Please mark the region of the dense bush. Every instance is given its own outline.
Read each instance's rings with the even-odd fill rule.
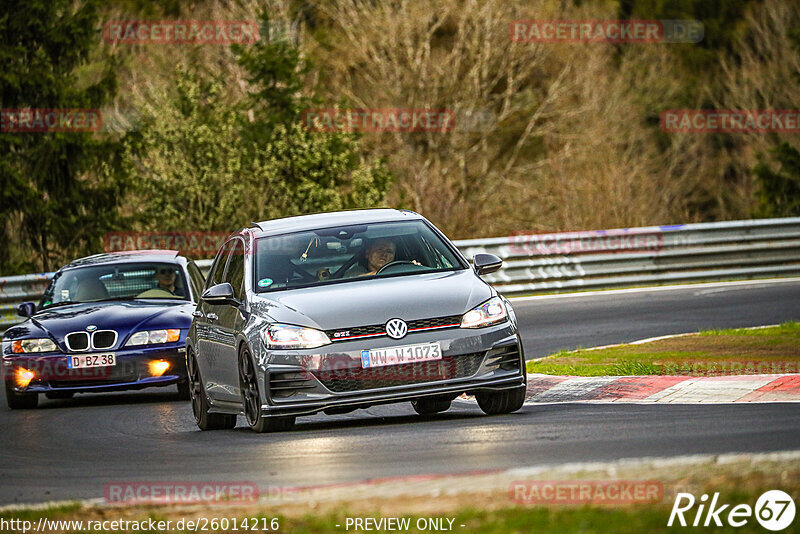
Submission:
[[[107,107],[124,116],[120,128],[94,134],[0,134],[0,172],[5,252],[0,261],[0,275],[49,269],[73,257],[102,250],[100,237],[108,230],[230,230],[254,220],[326,210],[385,205],[418,210],[456,238],[506,235],[520,230],[549,231],[621,227],[797,214],[798,134],[680,134],[660,130],[659,113],[669,108],[796,109],[800,100],[800,3],[777,0],[687,0],[681,1],[439,0],[435,2],[338,0],[320,2],[239,0],[235,2],[116,0],[106,4],[8,0],[0,8],[0,84],[2,107]],[[706,38],[698,44],[511,43],[508,23],[520,19],[609,19],[618,18],[701,19]],[[105,43],[100,34],[104,20],[150,19],[252,20],[287,23],[298,33],[245,46],[133,45]],[[451,109],[459,126],[448,132],[378,133],[309,132],[297,120],[305,107]]]

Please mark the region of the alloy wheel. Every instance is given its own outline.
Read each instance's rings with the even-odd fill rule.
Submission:
[[[248,423],[251,427],[256,424],[260,418],[260,401],[256,374],[248,351],[245,350],[240,353],[240,363],[239,367],[240,383],[242,393],[245,415]]]

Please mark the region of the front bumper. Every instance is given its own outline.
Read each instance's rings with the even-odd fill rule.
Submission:
[[[342,412],[374,405],[405,401],[427,396],[457,396],[462,393],[525,387],[524,354],[516,328],[510,323],[476,330],[458,328],[410,334],[399,341],[384,337],[378,339],[337,342],[319,349],[299,351],[264,352],[262,362],[262,411],[267,415],[309,415],[325,410]],[[361,350],[432,342],[438,342],[442,349],[442,360],[368,369],[361,368]]]
[[[54,353],[43,355],[7,355],[3,357],[3,377],[14,390],[19,392],[42,393],[54,391],[75,392],[95,392],[127,390],[174,384],[187,378],[184,346],[172,345],[118,350],[96,351],[81,354],[102,354],[113,352],[116,356],[116,365],[112,367],[101,367],[85,369],[67,369],[67,358],[73,354]],[[165,373],[155,377],[150,371],[148,364],[154,360],[165,360],[171,364]],[[20,387],[16,380],[16,371],[21,368],[34,372],[34,379],[25,387]]]

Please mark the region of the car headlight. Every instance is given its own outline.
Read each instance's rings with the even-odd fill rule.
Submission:
[[[177,342],[180,338],[180,329],[161,329],[163,330],[140,331],[135,333],[130,337],[125,346],[132,346],[154,344],[161,344],[171,342]]]
[[[261,331],[262,339],[269,349],[305,349],[319,347],[332,343],[324,332],[315,329],[291,325],[279,324],[273,324]]]
[[[500,297],[494,297],[466,313],[462,317],[461,328],[478,328],[500,323],[505,321],[508,317],[507,308]]]
[[[13,340],[11,344],[13,354],[14,353],[37,353],[58,351],[58,349],[55,343],[48,338],[36,338],[32,339]]]

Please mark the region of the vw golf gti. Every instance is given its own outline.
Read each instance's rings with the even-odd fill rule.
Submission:
[[[344,413],[373,405],[409,401],[419,414],[428,415],[448,410],[452,400],[463,393],[474,394],[481,409],[489,415],[517,411],[525,400],[524,357],[515,316],[508,302],[478,275],[496,271],[503,263],[495,255],[477,254],[472,267],[453,244],[424,217],[409,211],[379,209],[308,215],[256,223],[233,234],[219,250],[210,271],[187,338],[187,361],[193,412],[198,426],[203,430],[235,427],[238,415],[244,415],[250,427],[257,432],[289,429],[301,415]]]

